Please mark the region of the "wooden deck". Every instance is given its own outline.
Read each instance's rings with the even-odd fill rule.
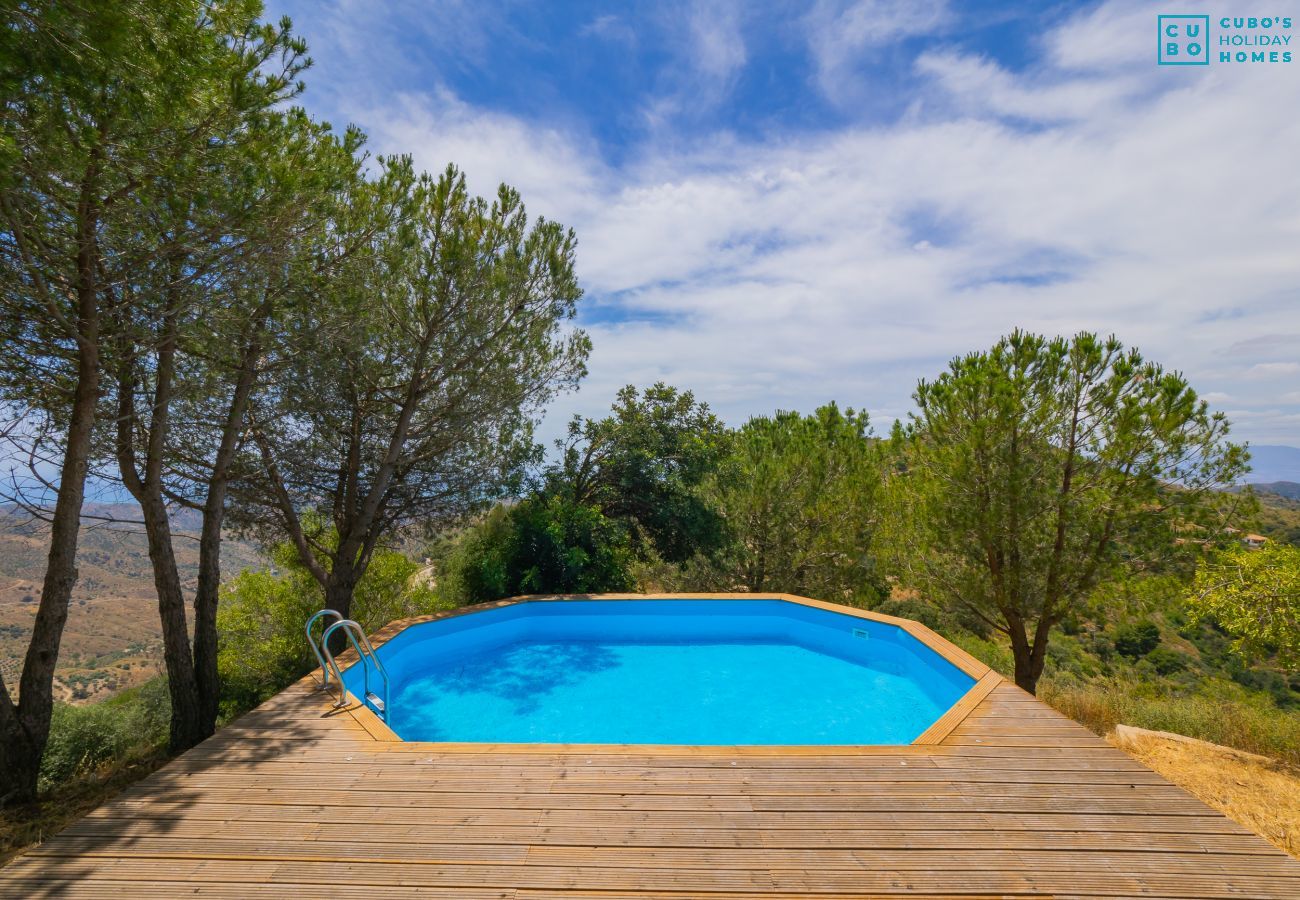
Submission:
[[[690,897],[729,898],[834,896],[1300,897],[1300,865],[1015,687],[1000,684],[939,744],[851,752],[799,749],[747,754],[717,747],[665,750],[484,747],[454,750],[376,740],[349,712],[331,714],[322,694],[301,682],[164,768],[82,821],[0,870],[0,897],[313,897],[402,898]]]

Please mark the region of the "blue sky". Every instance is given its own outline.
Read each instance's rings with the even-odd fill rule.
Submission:
[[[908,411],[916,379],[935,375],[951,356],[987,346],[1016,325],[1055,334],[1087,329],[1115,333],[1189,379],[1252,442],[1300,444],[1300,182],[1293,166],[1300,144],[1300,63],[1173,70],[1155,66],[1155,17],[1170,8],[1146,3],[950,3],[943,0],[839,0],[808,3],[673,2],[612,4],[417,2],[413,0],[305,0],[268,3],[270,15],[290,14],[315,59],[303,103],[321,118],[366,129],[376,153],[408,152],[427,170],[455,161],[483,194],[504,180],[519,188],[531,210],[574,226],[580,241],[578,267],[587,295],[579,321],[595,341],[590,376],[580,391],[555,403],[546,432],[573,413],[599,414],[620,384],[662,380],[693,389],[732,423],[779,408],[809,409],[830,399],[870,410],[879,431]],[[1280,14],[1276,6],[1243,3],[1208,14]]]

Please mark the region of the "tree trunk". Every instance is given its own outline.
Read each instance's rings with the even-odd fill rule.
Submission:
[[[1014,663],[1014,680],[1017,685],[1031,694],[1035,694],[1037,685],[1042,673],[1045,653],[1034,645],[1031,644],[1021,624],[1015,622],[1010,630],[1010,637]]]
[[[53,704],[52,683],[73,588],[77,582],[76,555],[100,381],[99,317],[95,228],[98,216],[88,190],[94,176],[90,173],[79,209],[79,245],[77,259],[77,378],[51,528],[50,543],[41,597],[20,680],[18,703],[12,701],[5,686],[0,682],[0,806],[34,801],[41,759],[48,739]]]
[[[214,731],[218,714],[221,689],[218,668],[217,614],[220,588],[220,553],[230,470],[239,446],[249,400],[256,381],[257,363],[261,353],[261,338],[270,310],[269,301],[259,308],[252,337],[246,345],[208,484],[200,536],[199,565],[194,603],[195,622],[193,648],[193,659],[202,731],[209,735]]]
[[[49,553],[40,602],[21,678],[17,705],[11,704],[6,690],[0,702],[0,806],[34,801],[41,759],[48,737],[53,701],[52,693],[53,677],[73,589],[77,580],[76,558],[81,513],[98,389],[98,351],[83,352],[79,367],[79,377],[52,524]]]
[[[137,424],[133,354],[124,346],[118,378],[117,458],[123,482],[141,506],[158,600],[171,707],[169,748],[174,754],[194,746],[212,733],[212,728],[204,728],[185,609],[185,599],[176,563],[167,508],[163,498],[163,461],[168,439],[176,340],[176,305],[168,311],[158,352],[155,389],[145,451],[145,469],[143,478],[137,470],[135,443]]]
[[[340,562],[336,556],[325,591],[325,608],[333,609],[340,613],[343,619],[351,619],[351,607],[357,579],[356,573],[352,566]],[[337,655],[347,647],[346,637],[340,632],[336,632],[330,643],[330,651]]]
[[[196,590],[193,602],[194,614],[193,661],[201,729],[210,734],[215,731],[220,699],[220,682],[218,670],[217,610],[219,601],[220,573],[221,530],[224,519],[226,485],[223,478],[222,483],[210,485],[208,498],[204,508],[199,547],[199,566]]]
[[[166,508],[159,494],[142,498],[150,556],[153,565],[164,644],[164,653],[172,711],[169,744],[171,752],[179,752],[193,746],[212,734],[212,728],[204,728],[193,661],[189,641],[184,598],[173,550],[171,533]]]

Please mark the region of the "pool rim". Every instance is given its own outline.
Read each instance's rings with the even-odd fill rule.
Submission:
[[[804,744],[784,745],[743,745],[524,743],[428,742],[403,740],[368,706],[351,693],[347,693],[348,706],[338,712],[350,715],[375,742],[398,743],[412,749],[424,747],[446,751],[543,753],[551,751],[600,753],[605,752],[639,752],[688,755],[726,750],[746,757],[807,752],[854,754],[931,747],[941,743],[1003,679],[1001,675],[918,621],[785,593],[635,593],[522,595],[394,621],[369,636],[375,650],[412,626],[529,603],[589,601],[704,600],[783,601],[898,627],[974,680],[972,686],[928,727],[909,744],[829,745]],[[337,660],[343,669],[358,661],[351,648]],[[320,684],[317,670],[302,679]]]

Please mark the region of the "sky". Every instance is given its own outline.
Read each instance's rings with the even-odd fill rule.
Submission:
[[[595,344],[582,388],[553,402],[542,434],[554,437],[571,414],[601,415],[621,385],[661,381],[692,390],[732,425],[782,408],[808,411],[829,400],[868,410],[879,433],[910,410],[916,381],[937,375],[954,356],[986,348],[1016,326],[1046,334],[1111,333],[1187,378],[1212,406],[1229,414],[1236,438],[1300,446],[1300,49],[1295,63],[1156,66],[1157,14],[1293,15],[1300,32],[1300,3],[1197,6],[1129,2],[1047,3],[844,0],[813,2],[496,3],[431,0],[268,0],[268,15],[290,15],[314,62],[301,103],[318,118],[365,129],[375,154],[407,153],[430,172],[456,162],[478,193],[491,194],[503,180],[519,189],[530,212],[571,225],[578,235],[578,272],[585,291],[578,320]]]

